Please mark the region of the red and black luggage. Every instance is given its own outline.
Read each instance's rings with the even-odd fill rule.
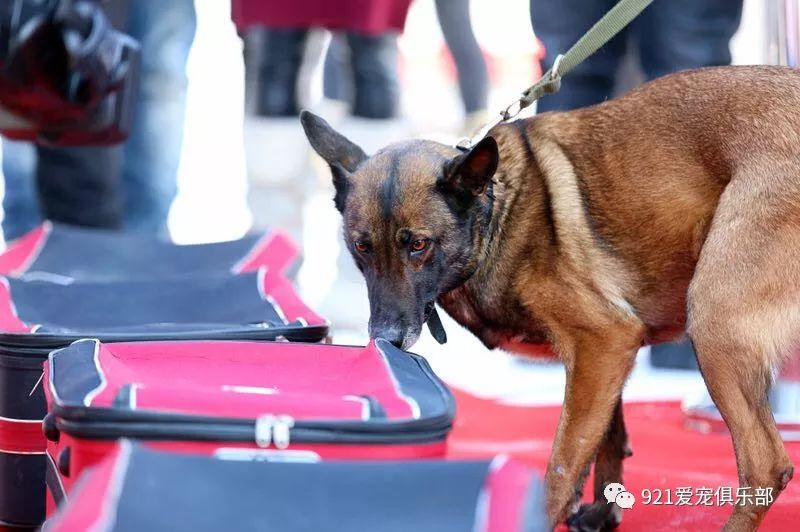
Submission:
[[[70,532],[86,530],[114,532],[207,531],[233,530],[245,532],[368,531],[393,532],[537,532],[547,530],[543,483],[526,466],[501,456],[489,461],[395,461],[295,463],[255,462],[157,452],[124,439],[104,461],[82,478],[73,498],[47,525],[48,532]]]
[[[46,222],[13,243],[0,257],[0,275],[46,279],[67,277],[72,279],[93,281],[182,276],[218,275],[224,273],[236,274],[266,267],[275,272],[289,275],[298,264],[299,250],[289,236],[278,230],[270,230],[263,234],[252,234],[235,241],[196,245],[176,245],[166,240],[147,235],[141,235],[63,225]]]
[[[50,351],[86,337],[97,338],[110,342],[185,339],[234,339],[319,341],[327,337],[328,323],[302,303],[287,278],[275,271],[263,269],[257,272],[226,276],[105,283],[73,282],[62,283],[0,277],[0,523],[37,525],[44,515],[44,501],[45,442],[39,427],[47,410],[42,387],[36,385],[42,376],[42,365]]]
[[[0,346],[20,348],[21,352],[44,351],[65,346],[78,339],[98,337],[107,341],[161,340],[174,339],[242,339],[319,341],[327,335],[327,322],[307,307],[297,295],[290,281],[278,273],[262,268],[257,272],[222,276],[110,282],[58,282],[0,277]]]
[[[51,354],[44,376],[49,410],[45,424],[51,465],[57,468],[49,477],[49,485],[56,501],[80,472],[104,458],[118,438],[134,438],[165,450],[232,456],[258,454],[286,459],[417,459],[443,456],[454,415],[454,398],[422,357],[402,351],[380,339],[365,347],[263,342],[180,342],[103,344],[94,340],[82,340]]]

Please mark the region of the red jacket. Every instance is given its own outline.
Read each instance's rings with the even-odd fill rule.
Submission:
[[[333,30],[344,30],[367,34],[378,34],[393,31],[402,32],[411,0],[232,0],[232,18],[241,32],[253,26],[262,26],[274,28],[301,28],[322,27]]]

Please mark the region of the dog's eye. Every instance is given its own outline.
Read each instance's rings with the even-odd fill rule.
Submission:
[[[429,243],[429,239],[415,239],[411,244],[411,251],[414,253],[418,253],[424,251],[428,247]]]
[[[354,247],[356,251],[360,253],[364,253],[368,251],[369,247],[368,246],[365,242],[361,241],[355,241],[354,243]]]

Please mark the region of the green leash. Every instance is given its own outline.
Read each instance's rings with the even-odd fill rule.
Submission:
[[[488,131],[497,124],[507,121],[515,117],[522,111],[544,95],[556,92],[560,89],[562,77],[571,71],[615,36],[643,11],[654,0],[621,0],[591,28],[564,54],[557,56],[552,68],[545,73],[540,80],[523,92],[519,98],[500,112],[498,118],[481,128],[475,137],[459,142],[458,147],[468,149],[485,136]]]

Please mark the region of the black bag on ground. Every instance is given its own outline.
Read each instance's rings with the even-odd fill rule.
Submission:
[[[0,275],[23,277],[34,279],[57,279],[63,277],[88,281],[216,275],[254,271],[262,267],[290,276],[299,264],[299,249],[289,236],[279,230],[272,229],[259,234],[250,234],[238,240],[208,244],[178,245],[156,236],[125,233],[117,231],[77,227],[46,222],[15,241],[0,257]]]
[[[489,461],[456,461],[272,463],[260,461],[258,451],[245,461],[193,455],[179,455],[156,451],[122,440],[117,451],[80,479],[74,498],[47,523],[48,532],[101,529],[116,532],[152,532],[182,530],[197,532],[226,530],[298,532],[303,531],[350,532],[354,531],[413,532],[533,532],[546,530],[543,483],[524,465],[501,456]]]

